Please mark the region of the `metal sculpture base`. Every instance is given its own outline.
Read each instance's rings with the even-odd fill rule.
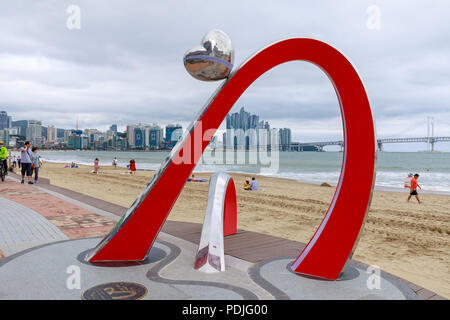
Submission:
[[[236,194],[234,183],[230,175],[223,172],[219,172],[210,177],[210,181],[207,206],[202,230],[201,237],[195,262],[195,269],[208,273],[225,271],[224,245],[224,236],[236,233],[237,229],[237,217]]]

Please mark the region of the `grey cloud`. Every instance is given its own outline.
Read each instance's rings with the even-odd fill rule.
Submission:
[[[450,135],[450,35],[450,20],[446,17],[450,4],[446,1],[435,1],[432,6],[424,1],[375,1],[381,10],[381,30],[371,30],[366,27],[366,9],[373,1],[326,1],[315,4],[308,1],[236,1],[220,2],[188,1],[77,1],[19,1],[3,2],[0,14],[0,105],[16,119],[37,118],[62,127],[72,127],[78,113],[81,126],[105,128],[115,121],[123,128],[127,123],[151,122],[188,124],[220,83],[197,82],[187,74],[182,63],[183,52],[198,44],[203,34],[213,28],[220,28],[229,34],[235,46],[237,66],[255,51],[275,41],[290,37],[314,37],[335,46],[351,60],[364,80],[372,105],[379,136],[390,136],[402,131],[408,136],[426,134],[426,116],[435,115],[437,132]],[[271,122],[273,126],[291,127],[296,140],[334,139],[342,136],[339,109],[334,91],[327,77],[317,68],[306,63],[289,63],[270,71],[255,82],[236,103],[235,109],[245,106],[247,110]],[[70,3],[81,6],[81,30],[66,29],[66,8]],[[417,122],[417,130],[402,130],[410,124]]]

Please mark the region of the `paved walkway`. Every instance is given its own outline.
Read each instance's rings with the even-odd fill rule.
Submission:
[[[114,225],[125,209],[94,198],[50,185],[22,185],[16,181],[9,179],[0,185],[0,208],[8,208],[0,213],[0,299],[77,299],[92,286],[110,281],[129,281],[139,283],[150,289],[145,299],[340,299],[437,299],[442,298],[429,291],[382,272],[382,291],[370,291],[365,284],[368,276],[365,265],[352,262],[346,278],[342,281],[328,282],[305,278],[291,272],[286,267],[293,257],[286,257],[295,246],[295,254],[302,244],[278,238],[242,231],[226,240],[226,257],[227,271],[216,274],[204,274],[193,269],[194,259],[197,247],[196,240],[200,225],[168,221],[155,244],[148,261],[134,266],[116,268],[94,266],[84,262],[83,257]],[[68,266],[79,265],[83,274],[83,284],[81,289],[69,291],[66,285]],[[249,256],[245,240],[251,239],[251,244],[261,246],[261,250]],[[286,254],[282,254],[279,249],[286,244]],[[25,285],[29,290],[22,290]]]
[[[0,205],[1,211],[0,220],[0,248],[5,255],[11,255],[15,253],[41,244],[69,239],[65,234],[60,231],[57,227],[42,216],[36,212],[24,206],[9,200],[0,198]]]
[[[104,236],[116,223],[111,220],[72,203],[64,200],[41,190],[37,187],[27,185],[23,185],[8,178],[5,182],[0,184],[0,198],[9,200],[30,209],[34,212],[39,214],[56,227],[64,234],[71,239],[99,236]],[[14,215],[8,214],[11,218],[14,225]],[[17,215],[17,222],[21,218]],[[3,252],[4,256],[8,253]]]

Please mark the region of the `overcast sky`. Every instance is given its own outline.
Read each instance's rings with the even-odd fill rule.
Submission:
[[[133,0],[10,1],[0,0],[0,110],[4,110],[16,120],[27,119],[43,120],[43,125],[55,125],[62,128],[73,128],[78,114],[80,127],[106,129],[114,122],[123,130],[128,123],[181,123],[185,128],[220,83],[195,81],[184,69],[182,58],[185,52],[198,44],[205,33],[214,27],[224,31],[231,37],[235,50],[235,65],[239,66],[249,55],[275,41],[290,37],[310,37],[327,42],[343,52],[352,62],[365,82],[375,118],[378,137],[427,136],[427,115],[435,118],[435,135],[450,135],[450,1],[388,1],[231,1],[163,1]],[[273,69],[261,77],[246,91],[235,105],[233,111],[237,111],[241,106],[271,123],[272,127],[291,127],[294,141],[341,139],[342,131],[338,102],[331,83],[321,70],[305,62],[292,62]],[[68,5],[78,5],[81,11],[80,29],[68,29]],[[425,150],[425,144],[385,146],[389,150]],[[437,149],[450,151],[450,143],[439,143]]]

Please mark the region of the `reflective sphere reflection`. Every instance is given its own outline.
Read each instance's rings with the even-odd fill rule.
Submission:
[[[234,50],[230,39],[227,34],[220,30],[215,29],[208,32],[203,38],[201,43],[202,45],[194,48],[186,52],[183,59],[186,70],[196,79],[204,81],[214,81],[227,78],[233,68],[234,56]]]

